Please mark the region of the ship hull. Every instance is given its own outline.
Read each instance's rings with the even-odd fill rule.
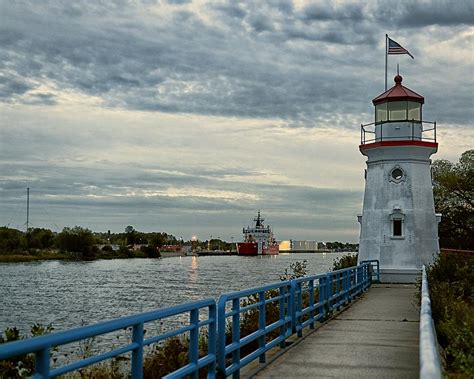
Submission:
[[[266,255],[278,255],[279,253],[279,245],[277,244],[273,245],[271,245],[264,249],[263,254]]]
[[[258,252],[258,244],[254,242],[243,242],[241,243],[237,243],[237,254],[243,256],[255,256],[259,255]],[[278,255],[279,253],[279,246],[280,245],[276,244],[275,245],[271,245],[267,247],[264,247],[263,250],[262,255]]]
[[[237,243],[237,254],[243,256],[254,256],[258,255],[258,243],[248,242]]]

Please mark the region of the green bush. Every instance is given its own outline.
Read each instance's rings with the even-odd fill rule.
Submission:
[[[95,241],[95,238],[92,232],[88,229],[77,226],[73,228],[64,228],[62,232],[58,234],[55,241],[58,248],[64,251],[70,252],[81,253],[84,260],[92,260],[96,258],[97,249],[94,245]]]
[[[140,250],[145,254],[147,258],[159,258],[161,257],[160,253],[157,249],[156,247],[149,245],[144,245],[146,246],[141,246]]]
[[[184,335],[168,338],[163,344],[155,344],[153,351],[145,356],[143,367],[143,379],[158,379],[188,364],[189,362],[189,338]],[[201,332],[199,338],[199,356],[200,358],[207,355],[208,347],[208,338],[207,333]],[[201,369],[199,373],[199,378],[207,378],[207,369]]]
[[[357,266],[358,256],[358,254],[347,254],[338,258],[333,261],[333,271],[337,271],[338,270],[355,266]]]
[[[474,254],[445,253],[439,256],[433,265],[427,268],[432,311],[432,315],[435,323],[438,340],[444,351],[446,363],[446,373],[452,377],[474,377],[474,289],[472,284],[474,280]]]
[[[0,227],[0,253],[8,253],[17,252],[24,249],[26,246],[26,240],[24,234],[18,230],[5,227]]]
[[[13,379],[30,377],[34,371],[34,357],[31,353],[27,355],[23,355],[0,361],[0,378],[6,378]],[[0,335],[0,344],[16,341],[26,338],[22,336],[20,330],[15,327],[5,329],[3,333],[5,335]],[[45,334],[51,333],[54,329],[51,324],[46,326],[39,324],[35,324],[30,328],[31,337],[39,336]]]
[[[30,229],[26,235],[27,244],[28,248],[45,249],[49,248],[53,246],[54,238],[54,234],[51,230],[43,228],[34,228]]]
[[[308,271],[307,268],[308,264],[307,260],[302,260],[304,261],[297,261],[293,263],[290,264],[289,268],[285,269],[284,273],[279,275],[281,281],[292,280],[297,278],[306,276]]]

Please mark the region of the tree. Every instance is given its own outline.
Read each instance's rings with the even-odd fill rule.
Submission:
[[[151,233],[149,236],[149,241],[150,245],[154,246],[159,248],[166,244],[166,236],[162,233]]]
[[[134,244],[135,242],[135,230],[132,225],[131,227],[130,225],[125,228],[126,238],[127,239],[126,244],[129,245]]]
[[[25,240],[24,236],[22,232],[18,230],[5,227],[0,227],[0,252],[11,253],[20,250],[25,247]]]
[[[27,234],[28,246],[29,248],[33,248],[44,249],[49,248],[53,245],[54,239],[54,235],[52,231],[48,229],[42,228],[35,228],[30,230]]]
[[[161,256],[161,255],[157,248],[151,245],[143,245],[145,246],[141,246],[140,251],[141,251],[146,254],[148,258],[160,258]]]
[[[88,229],[77,226],[73,228],[65,227],[62,232],[57,235],[56,240],[56,245],[62,250],[70,252],[78,252],[82,253],[83,259],[88,260],[95,259],[95,239],[92,232]]]
[[[435,207],[436,211],[442,214],[442,220],[439,226],[440,247],[448,248],[469,249],[474,251],[474,148],[463,153],[456,164],[446,160],[435,160],[432,166],[433,172],[433,178]]]

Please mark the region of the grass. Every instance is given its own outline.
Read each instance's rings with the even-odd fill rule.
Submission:
[[[73,254],[60,251],[56,249],[41,250],[22,251],[17,251],[9,253],[0,253],[0,263],[15,263],[48,260],[78,260]],[[130,251],[128,256],[118,252],[98,251],[95,256],[95,259],[117,259],[140,258],[147,258],[148,256],[143,251]]]
[[[57,250],[33,250],[29,251],[21,251],[10,253],[0,253],[0,263],[8,263],[27,262],[45,260],[70,260],[74,259],[72,256],[66,253],[63,253]]]

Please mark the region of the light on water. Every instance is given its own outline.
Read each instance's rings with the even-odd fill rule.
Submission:
[[[1,275],[0,330],[15,326],[27,332],[34,323],[53,324],[55,331],[87,324],[191,301],[211,297],[216,299],[223,293],[240,290],[279,281],[279,277],[292,262],[308,260],[308,274],[322,273],[330,270],[334,260],[343,253],[331,253],[329,254],[281,254],[277,256],[248,257],[228,256],[206,257],[182,257],[155,259],[104,260],[88,262],[51,261],[11,264],[0,264]]]

